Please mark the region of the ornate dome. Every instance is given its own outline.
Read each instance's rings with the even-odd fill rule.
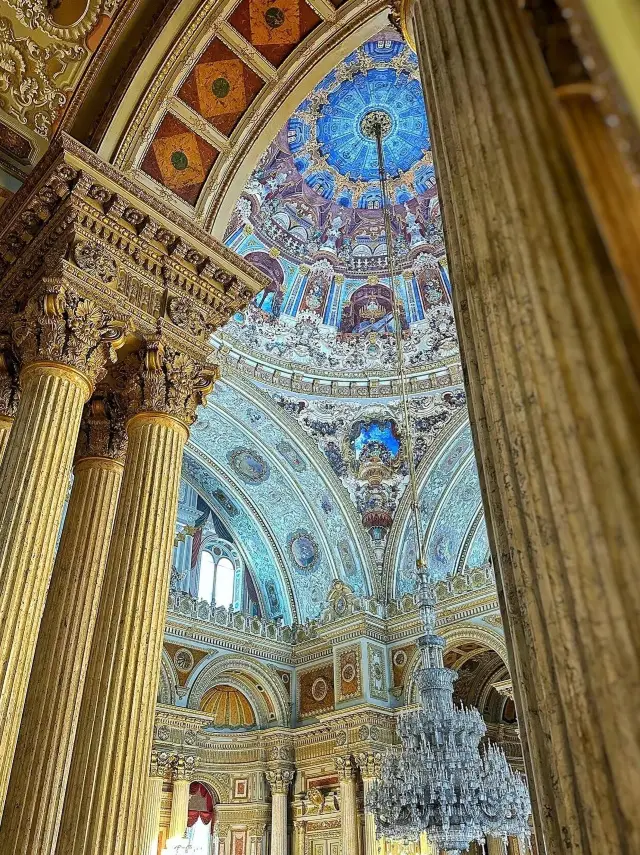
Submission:
[[[238,314],[218,337],[218,345],[237,354],[237,364],[261,364],[276,385],[286,385],[292,371],[303,371],[320,380],[357,381],[372,375],[390,380],[396,375],[391,294],[375,142],[363,133],[363,121],[374,112],[383,116],[388,129],[382,141],[392,194],[392,224],[395,259],[400,273],[394,284],[400,299],[406,365],[417,380],[434,373],[459,360],[440,215],[430,148],[428,127],[415,55],[397,34],[385,30],[348,56],[316,86],[283,127],[245,187],[226,234],[226,243],[269,276],[271,283],[245,312]]]
[[[201,710],[214,718],[213,726],[217,728],[245,728],[254,726],[256,722],[254,713],[250,703],[243,693],[237,688],[227,685],[217,685],[206,693],[201,702]]]

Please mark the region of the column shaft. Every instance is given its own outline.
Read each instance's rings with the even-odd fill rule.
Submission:
[[[272,791],[272,814],[271,837],[271,855],[288,855],[287,826],[287,792]]]
[[[139,855],[157,855],[158,841],[160,824],[163,778],[154,776],[148,778],[146,801],[139,853]]]
[[[376,855],[377,844],[376,839],[375,817],[366,807],[368,798],[374,779],[367,777],[363,777],[364,801],[364,841],[365,855]]]
[[[76,462],[72,490],[38,637],[0,833],[0,850],[7,855],[30,855],[35,852],[54,852],[90,647],[123,470],[122,461],[108,457],[87,457]]]
[[[58,855],[91,855],[103,851],[116,855],[134,855],[138,848],[151,746],[156,693],[167,604],[171,554],[173,544],[182,456],[187,430],[183,423],[172,417],[156,413],[140,413],[127,422],[128,449],[86,679],[57,847]]]
[[[13,418],[8,416],[0,415],[0,461],[2,460],[8,440],[11,428],[13,424]]]
[[[176,779],[173,783],[173,788],[170,821],[168,836],[169,841],[174,838],[182,839],[185,834],[187,826],[190,782],[184,779]]]
[[[640,789],[640,727],[632,711],[640,704],[640,596],[635,569],[640,548],[640,391],[636,369],[639,339],[619,298],[619,285],[606,254],[566,144],[552,90],[538,50],[515,2],[478,0],[471,11],[467,0],[417,0],[413,8],[414,28],[432,126],[457,319],[487,520],[493,541],[497,575],[505,592],[513,669],[522,702],[519,719],[526,729],[548,855],[574,850],[589,855],[610,851],[625,855],[640,852],[640,820],[636,797]]]
[[[56,538],[61,518],[83,406],[91,391],[88,379],[75,369],[61,365],[34,363],[22,371],[22,395],[0,468],[0,816],[4,804],[40,621],[53,564]]]
[[[342,847],[342,855],[358,855],[357,811],[356,790],[356,782],[354,776],[344,776],[340,782],[341,806],[341,825]]]

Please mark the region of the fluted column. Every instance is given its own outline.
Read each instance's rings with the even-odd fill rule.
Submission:
[[[340,784],[341,836],[342,840],[342,855],[358,855],[358,843],[356,785],[356,768],[355,764],[350,756],[335,758]]]
[[[306,823],[298,818],[294,823],[295,841],[295,855],[304,855],[305,850]]]
[[[364,798],[364,843],[365,855],[376,855],[377,850],[375,818],[372,812],[367,809],[368,800],[373,785],[376,780],[380,778],[381,770],[381,756],[378,752],[361,753],[358,760],[363,782]]]
[[[0,816],[3,809],[45,597],[53,565],[55,544],[62,514],[83,407],[106,358],[104,338],[110,336],[103,313],[90,301],[79,298],[57,282],[46,282],[42,291],[30,299],[25,310],[16,320],[13,330],[13,342],[22,364],[20,378],[21,396],[0,467],[0,686]]]
[[[288,790],[295,774],[294,770],[285,768],[269,769],[265,774],[271,788],[272,800],[271,833],[271,844],[270,851],[271,855],[288,855],[287,824],[287,806]]]
[[[128,450],[88,666],[56,852],[60,855],[96,855],[99,851],[115,855],[137,855],[151,747],[156,696],[166,610],[183,449],[197,404],[211,385],[211,378],[198,370],[191,360],[167,348],[160,337],[149,339],[139,353],[131,355],[122,369],[123,395],[128,404]]]
[[[160,828],[161,806],[163,784],[169,768],[169,755],[152,752],[149,778],[148,778],[143,822],[140,842],[139,855],[157,855],[158,841]]]
[[[0,851],[8,855],[30,855],[35,852],[53,852],[61,812],[84,678],[122,475],[125,446],[124,424],[117,403],[109,393],[97,393],[85,408],[76,454],[73,485],[41,623],[0,831]]]
[[[170,820],[168,835],[168,841],[175,839],[183,839],[187,830],[190,780],[190,776],[194,766],[194,758],[179,755],[173,769],[173,785]]]
[[[568,148],[552,86],[532,34],[516,1],[490,0],[415,0],[412,9],[417,48],[430,118],[468,398],[493,555],[511,641],[510,670],[519,689],[519,723],[526,733],[547,851],[599,855],[605,850],[625,855],[640,852],[640,732],[634,712],[640,705],[640,589],[637,583],[637,557],[640,552],[640,385],[636,368],[640,345]]]
[[[3,334],[0,338],[0,461],[2,460],[17,408],[19,397],[18,365],[13,352],[10,336]]]
[[[619,271],[627,299],[636,319],[636,324],[640,326],[640,206],[640,187],[635,185],[610,130],[605,123],[603,115],[594,100],[594,86],[588,82],[560,86],[556,88],[569,144],[599,226],[613,261]]]

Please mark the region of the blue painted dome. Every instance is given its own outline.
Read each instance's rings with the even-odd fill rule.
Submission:
[[[388,67],[372,69],[344,81],[328,97],[328,103],[321,108],[316,127],[316,136],[321,156],[342,175],[353,180],[371,182],[378,180],[378,164],[375,140],[365,137],[360,126],[364,117],[374,111],[382,111],[390,118],[391,129],[383,141],[386,167],[390,176],[395,177],[409,170],[419,162],[428,148],[428,127],[420,83],[406,73]]]
[[[385,161],[396,203],[405,205],[427,189],[425,170],[432,170],[429,131],[415,54],[401,39],[385,37],[367,42],[343,61],[340,71],[334,69],[316,87],[312,95],[305,99],[287,124],[287,143],[305,183],[322,196],[344,207],[369,210],[379,208],[378,168],[376,142],[364,135],[361,127],[364,117],[375,111],[386,114],[390,129],[383,141]]]

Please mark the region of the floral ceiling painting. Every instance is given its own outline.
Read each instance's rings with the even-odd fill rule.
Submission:
[[[415,55],[396,33],[386,30],[351,53],[315,87],[284,124],[244,188],[226,233],[226,244],[261,269],[270,284],[212,340],[226,380],[218,385],[207,409],[193,429],[189,447],[192,483],[197,484],[196,464],[209,473],[208,497],[220,493],[243,511],[232,517],[215,507],[237,542],[251,543],[245,555],[271,616],[299,622],[318,616],[334,579],[347,583],[357,594],[385,601],[413,591],[416,549],[407,491],[409,477],[392,312],[392,301],[375,144],[361,132],[361,121],[374,110],[386,113],[389,130],[383,142],[392,192],[392,224],[405,363],[425,554],[434,579],[445,580],[475,568],[487,568],[489,553],[466,405],[428,126]]]

